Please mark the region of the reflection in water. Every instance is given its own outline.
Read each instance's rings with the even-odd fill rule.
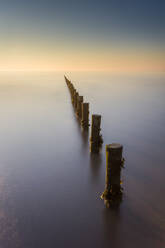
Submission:
[[[104,243],[103,247],[110,247],[110,246],[115,247],[123,247],[120,240],[120,210],[119,208],[115,209],[110,209],[104,208],[102,212],[103,224]],[[109,243],[109,246],[108,245]]]
[[[86,129],[85,131],[81,126],[81,130],[82,142],[82,147],[83,151],[87,151],[87,148],[89,151],[89,131]]]
[[[90,167],[92,171],[92,179],[96,181],[97,183],[97,179],[99,176],[100,171],[102,162],[102,154],[100,153],[98,154],[90,153]]]

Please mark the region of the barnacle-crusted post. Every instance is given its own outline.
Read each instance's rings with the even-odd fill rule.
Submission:
[[[121,202],[122,198],[121,176],[121,169],[123,166],[124,160],[122,157],[123,146],[121,144],[113,143],[112,144],[106,145],[106,181],[105,190],[102,195],[101,198],[105,200],[104,201],[107,207],[113,206],[114,204],[118,204]]]
[[[78,96],[77,101],[78,99],[77,103],[77,107],[76,112],[77,116],[81,121],[82,115],[82,109],[81,105],[83,101],[83,96]]]
[[[100,135],[100,133],[101,127],[100,129],[101,123],[101,115],[92,115],[92,122],[91,133],[90,144],[90,148],[91,152],[96,153],[100,152],[99,151],[99,149],[103,142],[102,135]]]
[[[81,124],[84,129],[87,129],[89,126],[89,103],[83,103],[81,104],[82,112],[82,117]]]

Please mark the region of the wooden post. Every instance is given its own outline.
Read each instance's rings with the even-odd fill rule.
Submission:
[[[102,136],[100,134],[101,119],[101,115],[92,115],[92,122],[91,133],[90,144],[90,148],[91,152],[98,153],[99,151],[99,149],[103,142]]]
[[[73,90],[71,97],[72,101],[73,106],[74,104],[75,98],[74,98],[76,91],[76,89],[74,87]]]
[[[64,76],[67,86],[69,87],[70,83],[70,81],[66,78],[68,77]]]
[[[79,96],[78,98],[77,105],[76,113],[78,118],[81,119],[82,117],[82,109],[81,104],[83,101],[83,96]]]
[[[71,85],[69,87],[70,89],[71,95],[74,88],[72,83],[68,84]]]
[[[71,81],[70,81],[67,79],[68,86],[70,87],[71,85]]]
[[[73,104],[76,111],[77,107],[77,104],[79,95],[78,92],[75,91],[74,96],[74,104]]]
[[[74,87],[72,83],[71,82],[69,87],[70,91],[71,99],[73,99],[74,89]]]
[[[74,94],[76,90],[75,90],[74,86],[71,82],[71,81],[68,80],[66,76],[64,76],[65,80],[70,92],[72,103],[74,103]]]
[[[120,203],[122,199],[122,195],[121,178],[121,169],[123,166],[124,160],[122,157],[123,146],[121,144],[113,143],[112,144],[106,145],[106,183],[105,190],[102,195],[101,198],[104,199],[106,206],[109,207],[112,205]]]
[[[71,84],[69,80],[67,82],[69,90],[70,90]]]
[[[82,117],[81,124],[84,129],[87,129],[89,126],[89,103],[83,103],[81,104],[82,112]]]

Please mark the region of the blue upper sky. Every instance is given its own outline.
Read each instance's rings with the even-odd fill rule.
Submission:
[[[31,22],[31,26],[35,26],[42,29],[46,28],[47,25],[52,27],[57,24],[71,32],[74,31],[81,31],[85,34],[95,33],[99,33],[106,36],[111,31],[115,33],[122,33],[131,36],[131,35],[147,37],[158,40],[164,40],[165,34],[165,0],[99,0],[94,0],[54,0],[1,0],[0,7],[0,14],[7,18],[15,20],[18,26],[26,25],[27,21]],[[19,23],[20,19],[23,21]]]

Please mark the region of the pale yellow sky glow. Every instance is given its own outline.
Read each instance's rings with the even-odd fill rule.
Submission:
[[[0,71],[91,71],[125,72],[165,72],[165,64],[164,55],[163,51],[147,49],[145,47],[141,48],[118,47],[113,45],[100,46],[94,45],[93,47],[86,44],[82,46],[82,44],[75,46],[64,44],[66,43],[52,45],[39,43],[34,44],[30,43],[22,43],[16,42],[13,44],[0,44]]]

